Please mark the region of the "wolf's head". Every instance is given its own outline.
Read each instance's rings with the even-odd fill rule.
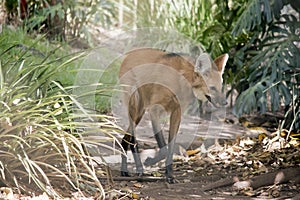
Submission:
[[[226,105],[226,100],[225,96],[222,91],[222,85],[223,79],[222,77],[226,63],[228,59],[228,54],[221,55],[213,61],[207,53],[203,53],[197,58],[194,69],[194,81],[192,87],[194,95],[201,101],[208,101],[212,103],[216,107],[218,107]]]

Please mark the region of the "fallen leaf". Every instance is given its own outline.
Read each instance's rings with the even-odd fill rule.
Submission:
[[[139,195],[135,193],[133,193],[131,194],[133,199],[139,199]]]
[[[187,150],[186,153],[188,156],[192,156],[200,152],[200,149],[196,149],[194,150]]]
[[[6,200],[14,199],[14,197],[12,189],[8,187],[1,187],[0,190],[0,195],[1,199],[8,199]]]
[[[152,176],[157,177],[162,177],[162,174],[160,172],[156,171],[154,171],[153,173],[152,171]]]
[[[261,134],[266,134],[269,132],[267,130],[262,127],[252,127],[248,128],[252,133]]]
[[[136,183],[135,182],[134,187],[138,188],[142,188],[144,186],[140,183]]]
[[[278,198],[280,196],[280,192],[276,189],[272,191],[271,194],[273,198]]]

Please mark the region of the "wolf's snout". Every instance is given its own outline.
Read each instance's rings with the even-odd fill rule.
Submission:
[[[211,96],[207,95],[205,95],[205,96],[209,102],[210,102],[216,107],[220,107],[225,106],[227,105],[227,101],[226,98],[212,98]]]

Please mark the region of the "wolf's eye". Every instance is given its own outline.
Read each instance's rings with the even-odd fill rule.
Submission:
[[[211,88],[210,86],[210,90],[217,91],[216,87],[212,86]]]

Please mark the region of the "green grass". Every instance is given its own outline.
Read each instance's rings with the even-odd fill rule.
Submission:
[[[73,191],[83,191],[87,195],[94,195],[97,191],[103,199],[105,195],[104,188],[97,178],[96,170],[92,164],[96,162],[86,149],[99,147],[103,142],[112,141],[117,142],[115,138],[109,133],[116,128],[108,116],[99,114],[90,116],[84,107],[71,93],[76,71],[85,54],[80,53],[69,54],[68,47],[58,43],[51,44],[41,36],[29,37],[20,29],[10,30],[5,28],[0,35],[0,127],[0,180],[8,186],[21,192],[29,194],[45,192],[53,198],[60,198]],[[103,133],[100,142],[89,137],[90,131]],[[105,162],[102,162],[99,169],[102,174],[106,174]],[[60,191],[61,183],[65,183],[63,195]],[[74,74],[67,73],[71,69]]]
[[[0,35],[0,51],[1,59],[12,58],[16,61],[26,61],[26,65],[36,65],[41,63],[45,63],[52,68],[48,70],[56,70],[58,63],[61,63],[65,60],[76,54],[75,51],[72,55],[72,50],[66,43],[56,42],[54,41],[50,42],[46,39],[44,35],[36,34],[38,35],[31,35],[26,34],[22,28],[9,29],[4,26],[2,33]],[[74,76],[76,75],[76,70],[77,63],[73,62],[74,63],[70,63],[62,69],[60,69],[62,73],[56,74],[55,79],[60,82],[64,85],[73,85]],[[14,68],[11,72],[12,74],[18,69]],[[76,62],[80,62],[79,58]]]
[[[95,98],[96,104],[96,110],[102,113],[109,113],[111,110],[111,99],[114,93],[115,88],[116,90],[116,86],[118,83],[118,74],[120,65],[120,61],[118,60],[114,62],[103,72],[103,73],[99,82],[102,83],[99,87],[98,85],[97,91],[98,91]]]

